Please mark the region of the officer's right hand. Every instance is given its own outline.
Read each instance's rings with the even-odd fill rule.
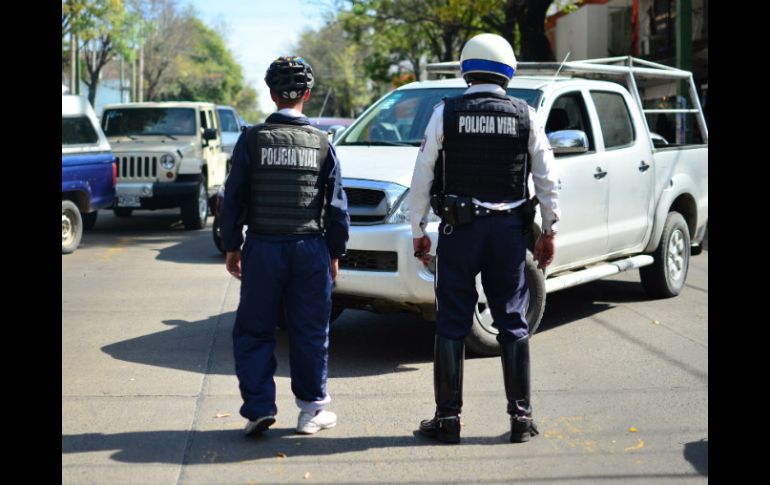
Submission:
[[[334,283],[339,272],[339,258],[332,258],[331,261],[331,272],[332,280]]]
[[[431,241],[429,237],[424,235],[419,238],[413,238],[413,245],[415,253],[415,257],[419,259],[423,264],[427,266],[431,259],[429,252],[431,248]]]
[[[241,250],[236,250],[234,251],[228,251],[226,254],[226,268],[229,273],[236,278],[241,279]]]

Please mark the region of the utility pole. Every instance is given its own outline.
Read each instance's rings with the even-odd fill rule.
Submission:
[[[683,70],[692,71],[692,0],[676,0],[675,20],[676,32],[676,67]],[[687,114],[679,114],[677,117],[677,138],[683,135],[684,139],[680,140],[678,138],[677,143],[685,143],[691,139],[692,128],[690,127],[691,123],[687,123]],[[688,81],[683,80],[678,82],[678,90],[677,88],[678,99],[687,99],[689,92]],[[681,106],[681,108],[686,108],[689,106]],[[689,107],[693,107],[691,102]]]
[[[139,54],[138,77],[138,102],[143,102],[143,70],[144,64],[143,45],[143,41],[139,48]]]
[[[76,72],[77,68],[76,63],[77,58],[76,47],[76,37],[74,33],[70,33],[70,38],[70,94],[77,94],[76,88],[75,88],[77,80]]]
[[[136,84],[137,77],[136,74],[137,68],[136,70],[137,61],[135,56],[132,62],[132,72],[131,93],[131,97],[130,102],[136,102],[137,99]]]
[[[122,55],[120,55],[120,76],[119,87],[120,99],[120,103],[124,103],[125,102],[124,97],[124,59]]]

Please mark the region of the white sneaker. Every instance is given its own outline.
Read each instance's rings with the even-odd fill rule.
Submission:
[[[314,414],[312,413],[300,412],[296,429],[298,433],[305,434],[314,434],[323,429],[333,428],[337,422],[337,418],[336,414],[330,411],[320,410]]]
[[[244,432],[246,436],[254,436],[260,433],[268,428],[273,425],[276,421],[275,416],[265,416],[261,417],[254,421],[248,421],[245,427]]]

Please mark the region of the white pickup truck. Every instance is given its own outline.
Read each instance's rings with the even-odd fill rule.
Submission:
[[[685,284],[690,255],[699,253],[708,222],[708,161],[707,127],[690,73],[634,58],[625,57],[562,63],[521,63],[508,87],[508,94],[527,101],[545,126],[555,154],[559,174],[561,217],[554,261],[545,271],[538,270],[528,254],[527,277],[531,289],[527,314],[532,334],[537,330],[545,307],[547,293],[639,267],[642,285],[651,297],[677,296]],[[434,319],[434,266],[425,267],[413,256],[411,229],[408,220],[407,194],[417,153],[433,108],[443,97],[461,94],[467,86],[462,78],[413,82],[387,94],[368,109],[334,143],[341,162],[352,224],[347,255],[343,258],[334,293],[335,309],[356,308],[382,312],[405,309],[421,313],[426,319]],[[466,342],[477,353],[491,355],[500,352],[483,290],[477,276],[479,297],[473,329]],[[687,109],[643,109],[645,92],[661,85],[681,82],[690,98]],[[649,128],[647,117],[672,119],[669,126],[677,128],[666,140]],[[431,74],[457,74],[459,63],[445,63],[428,66]],[[426,228],[436,250],[438,220],[435,216]],[[532,232],[531,246],[540,232],[538,213]]]

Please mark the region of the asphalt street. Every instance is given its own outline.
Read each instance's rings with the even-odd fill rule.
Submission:
[[[608,483],[639,484],[704,483],[708,481],[708,250],[692,258],[686,288],[676,299],[652,300],[644,295],[636,271],[550,294],[541,330],[533,337],[531,349],[534,411],[541,434],[525,445],[507,443],[508,424],[500,358],[467,356],[465,368],[462,444],[455,446],[437,444],[415,435],[418,421],[433,414],[432,355],[434,325],[408,313],[384,315],[348,310],[331,327],[328,387],[339,424],[312,437],[293,434],[298,414],[290,388],[287,339],[284,331],[278,331],[277,422],[264,436],[251,440],[242,435],[244,420],[238,413],[241,402],[233,365],[231,332],[241,284],[225,272],[224,259],[212,242],[210,228],[185,232],[175,211],[140,212],[125,220],[101,210],[95,229],[85,234],[77,252],[62,257],[62,484],[148,484],[407,483]]]

